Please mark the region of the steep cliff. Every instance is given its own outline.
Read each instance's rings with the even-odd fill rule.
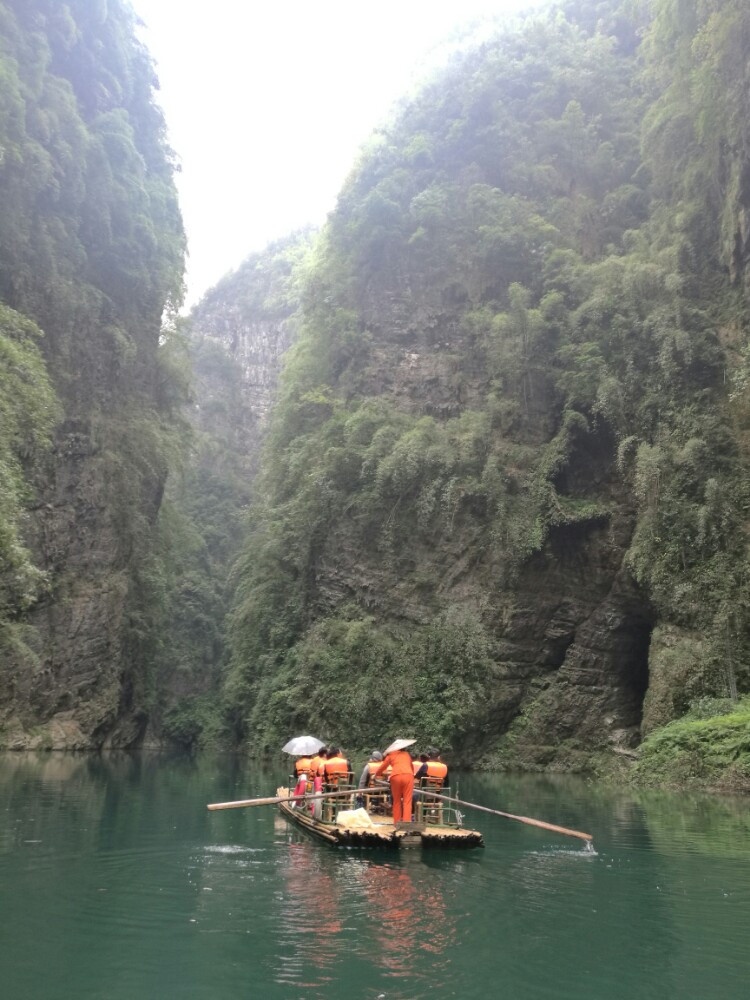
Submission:
[[[206,294],[192,312],[190,338],[195,378],[195,403],[194,422],[199,431],[221,439],[223,447],[237,455],[245,478],[251,481],[260,459],[260,446],[267,427],[284,355],[295,337],[295,314],[299,307],[301,272],[315,236],[312,231],[304,231],[268,246],[263,252],[250,255],[240,266]],[[225,358],[239,376],[236,392],[217,362],[212,363],[212,358]]]
[[[184,245],[163,121],[153,102],[153,73],[124,2],[0,1],[0,680],[0,745],[87,748],[169,740],[192,746],[231,740],[259,751],[273,747],[298,726],[367,749],[406,731],[471,764],[570,769],[615,764],[640,752],[644,776],[700,774],[706,781],[750,782],[746,691],[750,688],[750,593],[747,542],[750,353],[747,332],[750,179],[750,12],[744,0],[695,5],[656,0],[641,21],[637,3],[565,1],[459,56],[371,138],[320,235],[302,233],[251,257],[200,303],[183,338],[176,318]],[[187,421],[187,361],[192,368],[193,396]]]
[[[225,621],[234,590],[230,570],[246,535],[246,512],[254,496],[254,483],[283,357],[295,337],[300,281],[314,236],[305,230],[253,254],[206,295],[191,314],[186,333],[193,383],[190,421],[193,430],[192,445],[180,475],[169,481],[160,520],[162,542],[166,550],[168,605],[164,615],[163,642],[157,661],[159,695],[147,739],[192,746],[227,741],[218,694],[226,672]]]
[[[577,768],[628,757],[646,729],[685,713],[695,697],[728,695],[748,685],[744,305],[741,196],[746,62],[741,57],[750,15],[734,1],[690,21],[659,2],[645,31],[614,2],[598,4],[596,20],[578,3],[529,20],[456,61],[375,137],[344,189],[317,247],[302,297],[301,337],[288,357],[270,432],[249,546],[239,564],[231,672],[225,693],[251,746],[262,750],[299,725],[363,747],[403,730],[450,749],[456,759],[536,767]],[[710,65],[723,65],[730,45],[740,89],[715,87]],[[675,673],[669,651],[684,641],[694,655]]]
[[[142,733],[151,695],[148,661],[154,633],[153,535],[167,472],[172,410],[180,405],[162,327],[162,316],[180,302],[184,242],[162,116],[153,100],[153,67],[134,33],[134,15],[126,3],[7,1],[0,4],[0,66],[4,80],[0,100],[0,191],[3,207],[0,229],[0,295],[5,306],[40,330],[38,345],[58,401],[50,447],[15,447],[27,486],[18,524],[28,558],[37,574],[34,591],[4,604],[0,669],[0,743],[5,746],[85,748],[133,743]]]

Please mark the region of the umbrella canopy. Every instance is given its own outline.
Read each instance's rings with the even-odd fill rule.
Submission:
[[[385,754],[386,754],[400,750],[412,745],[416,742],[416,739],[397,739],[386,749]]]
[[[282,752],[294,755],[305,755],[315,753],[325,745],[322,741],[312,736],[300,736],[291,739],[282,747]]]

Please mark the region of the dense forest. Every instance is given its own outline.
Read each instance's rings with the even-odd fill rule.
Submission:
[[[0,183],[8,209],[0,222],[0,338],[2,393],[0,525],[0,733],[5,746],[103,746],[151,741],[272,751],[297,728],[340,741],[352,751],[378,746],[388,734],[407,733],[472,766],[605,771],[627,767],[643,780],[697,781],[739,787],[750,779],[750,635],[748,631],[748,302],[750,235],[750,10],[742,0],[568,0],[498,28],[496,35],[460,52],[372,134],[321,232],[296,234],[253,256],[207,295],[186,324],[177,319],[184,245],[153,72],[125,3],[0,1]]]

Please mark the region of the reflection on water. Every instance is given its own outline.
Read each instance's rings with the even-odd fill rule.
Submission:
[[[577,841],[495,817],[471,816],[486,836],[484,852],[336,850],[312,840],[269,807],[208,813],[205,803],[268,794],[286,775],[234,757],[186,758],[33,754],[0,756],[0,962],[4,995],[13,1000],[186,1000],[351,1000],[502,997],[529,1000],[743,1000],[747,993],[750,922],[750,805],[747,800],[622,791],[567,778],[461,775],[462,798],[593,833],[597,853],[587,853]]]
[[[720,856],[745,860],[750,860],[750,811],[747,797],[713,796],[683,793],[680,797],[680,810],[674,809],[674,797],[649,790],[637,793],[637,801],[654,843],[662,843],[672,851],[679,849],[688,853],[703,853],[713,857]]]
[[[422,955],[429,961],[429,987],[435,989],[442,983],[441,972],[450,963],[446,951],[456,938],[455,915],[447,910],[440,881],[423,863],[419,854],[400,857],[397,852],[383,853],[362,851],[334,853],[290,830],[282,863],[285,890],[279,895],[279,959],[276,981],[321,991],[313,995],[325,996],[325,986],[335,979],[337,967],[358,961],[370,966],[387,978],[407,978],[413,984],[424,977]]]
[[[281,862],[285,886],[279,900],[281,915],[280,937],[282,943],[279,982],[302,982],[306,977],[310,980],[303,985],[319,984],[330,978],[322,974],[335,963],[338,948],[336,943],[343,928],[339,906],[339,894],[331,871],[316,863],[316,846],[310,843],[292,841],[288,845],[287,860]],[[316,976],[308,975],[314,971]]]
[[[444,952],[456,937],[455,921],[447,911],[439,883],[422,876],[416,884],[407,865],[399,866],[368,861],[363,863],[362,875],[371,911],[376,914],[380,908],[382,925],[376,938],[382,949],[382,962],[391,974],[399,976],[409,975],[414,965],[413,957],[423,951],[431,957],[433,985],[440,985],[439,971],[448,963]]]

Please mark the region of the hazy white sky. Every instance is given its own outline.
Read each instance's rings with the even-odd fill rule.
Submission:
[[[188,305],[193,303],[226,272],[236,267],[249,253],[303,225],[323,222],[361,146],[392,106],[445,51],[442,42],[467,22],[542,5],[546,0],[380,0],[376,4],[356,0],[130,0],[145,26],[141,33],[156,62],[171,141],[183,168],[177,180],[189,244]]]

